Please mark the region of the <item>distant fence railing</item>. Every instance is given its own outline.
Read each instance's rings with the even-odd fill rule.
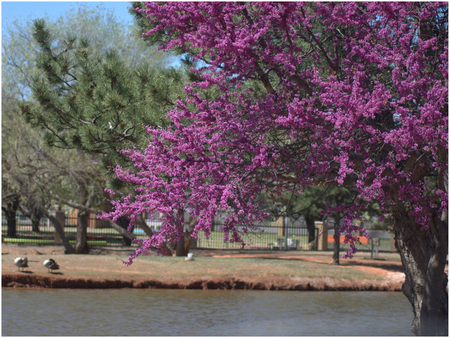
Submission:
[[[216,217],[208,240],[203,232],[200,232],[195,246],[200,249],[286,250],[318,250],[319,229],[315,228],[314,241],[309,242],[309,234],[305,222],[301,219],[297,220],[280,218],[277,223],[267,221],[257,225],[259,231],[251,231],[244,237],[245,247],[238,243],[224,243],[224,233],[220,229],[224,218]],[[12,238],[7,236],[7,224],[6,217],[2,213],[2,243],[20,243],[32,245],[55,245],[55,230],[51,222],[46,218],[41,218],[39,222],[38,231],[29,218],[23,215],[16,215],[16,236]],[[108,226],[107,222],[98,220],[94,216],[90,216],[88,220],[87,237],[89,245],[100,246],[125,246],[124,238],[114,229]],[[392,252],[392,244],[390,232],[374,231],[369,231],[372,239],[361,244],[357,244],[358,250],[365,251],[373,250],[373,238],[379,238],[377,250],[381,252]],[[77,229],[77,217],[72,215],[65,215],[64,234],[71,244],[75,244]],[[146,224],[154,231],[160,230],[161,222],[150,219],[145,219]],[[133,235],[141,239],[147,238],[145,232],[136,225],[133,230]],[[326,247],[329,251],[333,249],[333,243],[328,242]],[[348,244],[340,243],[342,250],[348,249]],[[333,236],[333,230],[328,230],[327,235]],[[134,242],[130,246],[138,246]]]

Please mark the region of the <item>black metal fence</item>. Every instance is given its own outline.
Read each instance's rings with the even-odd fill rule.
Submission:
[[[305,222],[291,221],[293,222],[285,221],[282,218],[275,222],[266,221],[256,225],[258,230],[249,231],[244,237],[245,246],[244,249],[252,250],[293,250],[313,250],[318,247],[316,241],[309,243],[309,235]],[[198,248],[215,249],[242,249],[241,243],[224,243],[224,234],[220,228],[223,223],[223,218],[216,217],[213,226],[211,234],[207,240],[204,233],[200,233],[197,242]],[[317,228],[314,235],[317,238]]]
[[[309,242],[309,234],[304,220],[281,219],[277,222],[264,222],[258,225],[258,231],[249,232],[244,238],[246,245],[243,249],[240,243],[224,242],[224,233],[220,229],[224,218],[217,217],[214,222],[210,237],[206,238],[204,232],[200,232],[196,244],[197,248],[204,249],[233,249],[256,250],[318,250],[319,229],[315,228],[314,241]],[[12,238],[7,236],[7,224],[6,217],[2,213],[2,243],[20,243],[32,245],[54,245],[59,243],[55,241],[55,230],[51,222],[46,218],[42,218],[39,223],[38,230],[32,226],[32,222],[28,217],[21,215],[16,215],[16,236]],[[88,218],[87,236],[89,245],[100,246],[122,246],[127,244],[122,236],[106,222],[96,219],[94,215]],[[372,239],[364,243],[357,245],[358,249],[364,251],[373,251],[373,238],[379,238],[379,246],[375,247],[379,251],[389,252],[392,248],[390,234],[386,232],[371,232]],[[65,215],[64,232],[70,243],[75,244],[77,228],[77,220],[76,215]],[[150,219],[145,219],[146,224],[154,231],[160,230],[161,222]],[[136,225],[132,233],[138,238],[146,238],[145,232]],[[329,229],[327,233],[328,239],[327,249],[332,251],[333,245],[330,241],[334,231]],[[349,248],[347,244],[341,243],[342,250]],[[134,242],[130,246],[137,246]]]

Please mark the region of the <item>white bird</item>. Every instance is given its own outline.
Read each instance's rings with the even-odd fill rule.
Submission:
[[[59,265],[52,259],[51,258],[49,259],[44,261],[43,265],[48,268],[48,272],[59,269]]]
[[[19,272],[21,267],[23,270],[24,268],[28,268],[28,262],[27,258],[18,257],[14,260],[14,264],[19,268]]]

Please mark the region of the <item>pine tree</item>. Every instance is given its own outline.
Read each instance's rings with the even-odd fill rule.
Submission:
[[[92,50],[86,38],[78,39],[74,36],[67,37],[62,48],[54,47],[52,34],[47,28],[44,20],[36,20],[34,24],[35,32],[33,36],[38,43],[40,51],[37,56],[37,67],[41,72],[31,80],[33,96],[40,104],[36,109],[26,103],[22,103],[22,111],[26,120],[44,129],[46,144],[63,149],[75,149],[100,156],[103,168],[110,170],[117,164],[126,165],[126,157],[120,154],[119,150],[132,147],[142,147],[147,141],[145,126],[165,128],[169,125],[165,114],[182,94],[183,72],[172,68],[158,70],[152,67],[149,62],[133,66],[127,65],[113,49],[100,54]]]
[[[107,187],[129,192],[126,185],[111,174],[116,165],[128,166],[130,162],[119,150],[134,147],[141,150],[148,141],[145,126],[168,128],[166,113],[174,106],[177,99],[182,96],[184,77],[183,71],[171,68],[157,69],[152,66],[152,60],[133,65],[115,49],[99,50],[91,48],[89,39],[70,35],[63,41],[56,41],[44,20],[35,20],[34,25],[34,32],[33,36],[39,47],[36,59],[38,74],[32,77],[31,86],[33,97],[39,104],[35,106],[24,100],[21,105],[22,113],[26,121],[44,130],[44,140],[48,146],[61,149],[73,149],[91,156],[93,160],[100,162],[99,175]],[[70,200],[63,201],[68,205],[78,208],[87,205],[94,206],[87,200],[89,192],[82,188],[83,200],[80,204]],[[127,217],[116,221],[120,227],[127,229],[129,221]],[[85,221],[84,212],[91,212],[90,207],[82,209],[78,222]],[[151,230],[141,221],[141,226],[147,234],[151,236]],[[125,245],[130,245],[131,241],[128,236],[124,236]],[[124,231],[112,224],[120,233]],[[85,229],[86,225],[79,228]]]
[[[33,106],[41,104],[33,99],[31,90],[33,79],[46,79],[45,73],[37,65],[35,59],[41,44],[34,40],[32,19],[24,21],[16,20],[6,21],[3,34],[2,67],[2,103],[7,109],[3,109],[2,136],[3,167],[2,174],[2,207],[13,215],[18,208],[25,215],[29,216],[33,223],[33,231],[39,231],[39,217],[44,216],[49,206],[56,203],[81,210],[87,208],[91,214],[95,214],[104,199],[102,192],[105,185],[104,165],[98,166],[98,162],[104,163],[104,153],[91,153],[75,148],[67,151],[68,147],[60,144],[56,147],[46,147],[41,142],[42,135],[47,132],[47,140],[56,136],[52,132],[55,125],[38,125],[42,130],[35,129],[19,117],[24,116],[35,123],[39,115],[28,115],[42,108]],[[173,58],[153,48],[146,46],[140,37],[132,35],[129,27],[118,20],[114,13],[100,5],[95,10],[81,5],[64,13],[58,19],[46,18],[47,36],[43,36],[50,42],[45,51],[55,53],[51,59],[68,55],[75,56],[73,50],[60,55],[72,41],[88,41],[90,55],[101,59],[105,51],[113,50],[120,62],[133,70],[146,59],[153,68],[163,68],[172,62]],[[78,227],[76,252],[88,249],[86,240],[79,241],[80,231],[85,234],[87,222]],[[112,224],[127,240],[130,235],[117,225]],[[16,101],[19,97],[24,100],[20,111]],[[60,128],[68,130],[64,120]],[[44,158],[39,151],[43,151],[48,155]],[[10,235],[16,226],[10,226]],[[80,217],[79,221],[86,221],[86,217]],[[70,244],[66,251],[73,250]],[[61,69],[61,65],[54,65],[57,69]],[[50,91],[58,87],[54,84]],[[77,38],[73,35],[75,31]]]

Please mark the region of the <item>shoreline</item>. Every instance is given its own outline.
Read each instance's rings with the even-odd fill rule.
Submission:
[[[66,277],[55,275],[50,276],[39,274],[33,275],[21,273],[2,274],[2,288],[35,288],[76,289],[118,289],[125,288],[148,289],[185,289],[208,290],[250,290],[285,291],[401,291],[402,282],[393,280],[361,279],[356,278],[304,277],[296,277],[274,276],[267,278],[244,277],[180,278],[136,279],[119,278],[115,279],[111,278]]]

